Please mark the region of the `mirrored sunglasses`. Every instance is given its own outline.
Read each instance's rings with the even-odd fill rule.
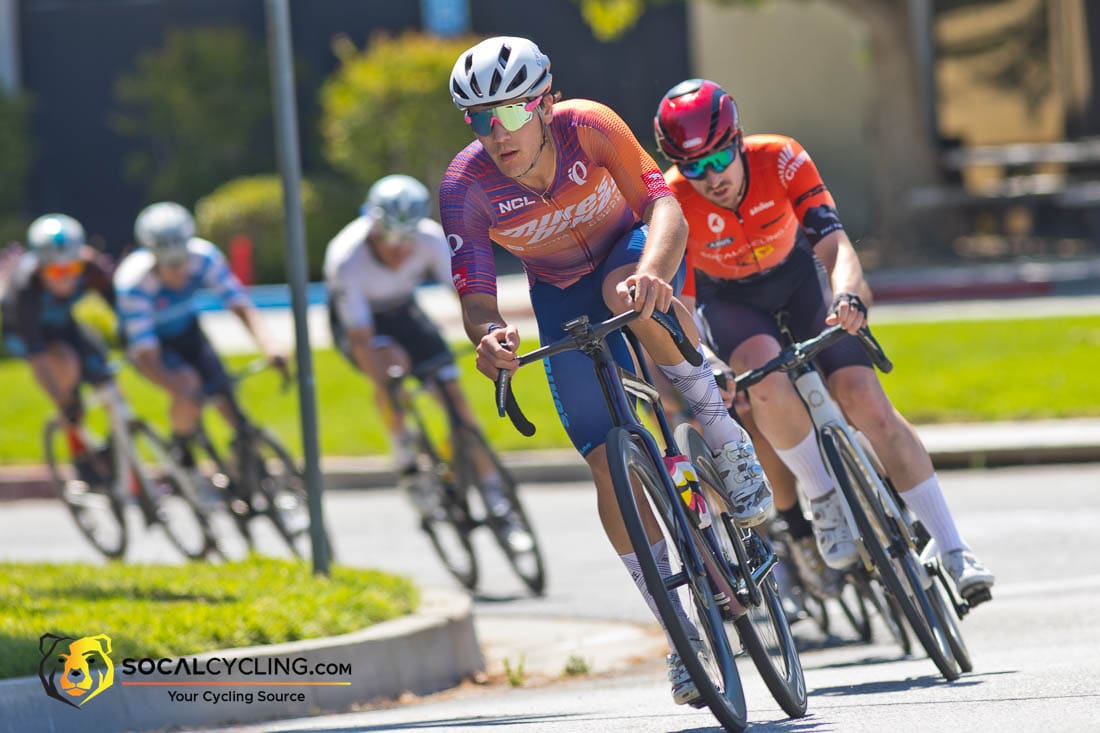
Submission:
[[[85,263],[81,260],[75,260],[67,262],[58,262],[48,263],[43,266],[43,272],[46,278],[51,279],[58,279],[78,276],[83,272]]]
[[[701,158],[686,162],[677,163],[678,169],[685,178],[693,180],[705,178],[707,167],[712,167],[716,173],[723,173],[736,157],[736,146],[731,145]]]
[[[488,136],[491,132],[493,122],[499,122],[508,132],[516,132],[532,119],[533,113],[541,101],[542,95],[529,101],[497,106],[477,111],[467,111],[465,115],[465,121],[472,126],[475,133],[480,136]]]

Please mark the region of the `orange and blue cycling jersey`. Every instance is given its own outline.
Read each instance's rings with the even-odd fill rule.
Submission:
[[[683,293],[690,296],[696,295],[695,269],[717,280],[744,280],[768,271],[783,263],[793,250],[801,232],[813,247],[827,234],[843,229],[832,197],[807,153],[795,139],[781,135],[755,135],[745,138],[743,152],[747,166],[747,191],[735,211],[710,203],[674,166],[664,175],[680,202],[689,226],[687,249],[688,276]]]
[[[557,153],[556,172],[552,186],[541,194],[502,174],[480,142],[476,140],[457,155],[448,168],[440,188],[440,215],[452,253],[452,276],[458,293],[496,294],[496,277],[491,244],[495,242],[522,260],[530,283],[542,282],[564,289],[598,268],[616,242],[638,222],[655,199],[673,194],[655,162],[638,142],[624,121],[604,105],[586,100],[571,100],[555,104],[549,129]]]

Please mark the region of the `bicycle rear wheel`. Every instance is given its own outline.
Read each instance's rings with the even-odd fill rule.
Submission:
[[[734,623],[741,641],[776,702],[790,717],[802,717],[808,708],[807,690],[800,658],[774,575],[770,571],[759,580],[755,604],[748,593],[742,594],[742,602],[747,602],[748,613],[736,619]],[[712,508],[713,525],[724,552],[727,568],[738,565],[741,577],[731,574],[734,583],[753,582],[749,574],[765,566],[774,553],[766,540],[753,530],[738,527],[733,523],[723,481],[712,453],[699,432],[689,424],[681,424],[675,431],[676,442],[696,467],[699,482],[708,503]],[[740,544],[745,550],[740,554],[734,542]],[[743,554],[748,563],[740,559]]]
[[[701,556],[709,549],[701,546],[688,527],[689,521],[662,465],[659,469],[642,436],[617,426],[609,432],[606,447],[611,476],[624,523],[637,557],[647,587],[654,601],[668,636],[700,693],[700,706],[705,703],[726,730],[741,731],[747,726],[747,713],[743,690],[720,606],[711,587],[704,563],[717,564],[718,558]],[[663,575],[647,532],[645,515],[651,513],[668,549],[669,576]],[[691,638],[698,638],[706,648],[705,653],[697,653]]]
[[[187,472],[176,462],[163,440],[145,423],[138,421],[129,426],[131,445],[130,468],[136,475],[136,479],[151,507],[156,521],[161,524],[170,542],[189,559],[203,559],[216,545],[205,508],[199,502],[196,490]],[[157,470],[149,470],[146,460],[157,466]]]
[[[440,464],[426,469],[415,479],[428,484],[418,487],[418,491],[433,492],[437,498],[436,506],[419,506],[421,528],[427,535],[436,553],[446,568],[457,581],[470,591],[476,590],[479,580],[479,565],[470,538],[470,533],[474,525],[470,517],[468,505],[451,478],[447,475],[450,471]]]
[[[486,509],[486,522],[513,569],[527,588],[535,595],[542,595],[545,588],[545,568],[539,542],[519,496],[517,483],[478,430],[468,425],[459,425],[455,431],[455,464],[460,486],[473,487],[479,492]],[[500,477],[503,493],[509,504],[509,516],[497,516],[490,510],[491,498],[487,494],[476,468],[480,465],[491,465]],[[526,534],[530,541],[519,546],[510,539],[508,521]]]
[[[53,487],[58,497],[65,503],[79,530],[99,552],[108,558],[115,559],[124,556],[128,542],[128,535],[124,512],[124,504],[117,494],[113,477],[104,476],[105,481],[92,485],[77,479],[77,473],[73,463],[74,457],[61,424],[57,419],[51,419],[45,426],[43,437],[45,458]]]
[[[305,558],[311,557],[312,551],[311,521],[304,475],[296,462],[273,434],[260,427],[254,432],[252,447],[256,454],[257,487],[264,500],[263,512],[268,516],[295,556]],[[328,531],[322,527],[322,536],[329,559],[332,560],[332,547]]]
[[[877,489],[871,485],[870,471],[857,456],[843,432],[827,429],[822,432],[821,441],[826,459],[850,508],[863,542],[884,588],[896,601],[924,649],[946,679],[951,681],[960,677],[960,669],[951,651],[947,636],[926,592],[930,581],[914,552],[901,534],[896,520],[888,512]]]

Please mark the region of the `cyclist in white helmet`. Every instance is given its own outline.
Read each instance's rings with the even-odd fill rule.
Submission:
[[[224,366],[200,327],[193,299],[200,287],[213,291],[238,316],[274,367],[285,369],[286,358],[277,348],[255,306],[227,265],[224,256],[213,243],[195,236],[195,221],[188,210],[175,202],[159,202],[146,207],[135,220],[135,239],[141,247],[123,259],[115,274],[121,330],[131,360],[144,376],[167,392],[171,396],[170,417],[175,448],[184,465],[191,466],[189,442],[197,428],[205,396],[224,394],[231,388]],[[231,419],[231,412],[222,410]]]
[[[415,452],[412,436],[403,433],[400,406],[389,404],[386,388],[389,370],[394,367],[423,379],[432,377],[449,395],[464,421],[474,423],[474,416],[457,382],[458,370],[453,356],[439,329],[415,302],[414,291],[430,279],[451,288],[450,251],[440,224],[429,218],[430,196],[428,189],[411,176],[396,174],[380,178],[370,189],[360,216],[345,226],[327,246],[323,270],[329,293],[329,315],[335,345],[354,367],[363,372],[374,385],[374,395],[388,432],[398,473],[407,489],[414,492]],[[531,540],[516,522],[495,467],[479,466],[483,473],[483,487],[493,513],[509,528],[509,542],[521,549]]]
[[[78,427],[84,413],[79,390],[81,383],[99,384],[110,379],[106,361],[106,348],[99,337],[76,321],[72,312],[74,304],[90,291],[95,291],[110,305],[114,305],[115,292],[111,282],[109,259],[87,245],[84,229],[78,221],[64,214],[49,214],[34,220],[27,233],[27,249],[16,262],[9,276],[0,305],[4,348],[10,355],[27,359],[39,384],[59,410],[67,424],[67,433],[80,478],[90,485],[98,483],[90,456],[83,456]]]

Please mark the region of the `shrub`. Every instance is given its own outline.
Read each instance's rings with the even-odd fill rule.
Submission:
[[[139,144],[126,161],[128,175],[145,186],[148,197],[192,202],[221,182],[237,176],[269,170],[274,166],[273,129],[265,47],[239,30],[230,28],[199,28],[168,33],[162,48],[139,57],[136,70],[117,79],[114,92],[122,108],[113,117],[116,130]]]
[[[246,234],[254,244],[254,261],[256,278],[259,283],[281,283],[287,280],[285,260],[286,243],[281,179],[273,174],[240,178],[227,182],[200,200],[196,206],[196,218],[200,234],[225,249],[235,234]],[[316,182],[303,180],[301,196],[306,229],[310,279],[319,279],[326,244],[355,214],[359,198],[352,187],[328,180]]]
[[[335,46],[342,66],[325,82],[321,94],[321,125],[325,155],[331,165],[365,187],[387,173],[406,173],[436,187],[452,157],[473,139],[447,91],[450,72],[458,55],[479,39],[473,38],[445,39],[410,32],[396,38],[374,35],[365,50],[359,51],[346,38]]]

